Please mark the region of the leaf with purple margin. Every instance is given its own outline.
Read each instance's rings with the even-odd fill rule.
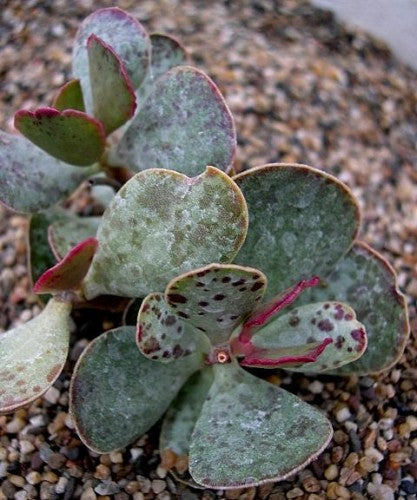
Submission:
[[[318,170],[304,165],[282,164],[274,164],[254,168],[233,177],[242,190],[248,205],[250,224],[246,240],[235,260],[236,263],[261,269],[266,275],[269,283],[267,297],[271,297],[302,279],[307,279],[314,275],[323,276],[329,273],[336,263],[350,248],[358,232],[360,215],[357,202],[348,188],[335,178]]]
[[[106,453],[126,446],[144,433],[161,417],[182,386],[192,373],[201,367],[202,360],[195,355],[167,364],[154,362],[144,357],[135,346],[135,327],[122,327],[103,334],[90,343],[79,359],[75,368],[70,389],[70,409],[78,434],[86,446],[99,453]]]
[[[252,311],[262,298],[266,288],[266,278],[263,273],[255,269],[232,265],[211,264],[205,267],[194,270],[174,278],[168,285],[165,294],[165,299],[178,316],[183,317],[189,323],[207,335],[213,345],[228,341],[235,327],[243,320],[246,315]]]
[[[399,290],[396,276],[394,270],[382,256],[363,242],[356,242],[352,249],[337,265],[334,270],[325,280],[327,286],[317,288],[306,293],[297,304],[307,301],[326,300],[344,300],[355,309],[358,319],[365,326],[368,339],[368,347],[363,356],[355,362],[338,369],[332,373],[343,375],[375,373],[387,369],[397,362],[404,350],[410,330],[406,300],[403,294]]]
[[[138,348],[145,357],[162,362],[171,362],[177,359],[191,355],[198,351],[201,352],[208,350],[208,346],[200,332],[187,322],[183,321],[165,301],[163,295],[158,293],[152,293],[146,297],[143,301],[138,314],[137,323],[137,334],[136,339]]]
[[[95,35],[90,35],[87,42],[90,80],[92,85],[93,111],[94,116],[103,124],[107,134],[109,134],[118,128],[130,119],[134,114],[136,107],[136,100],[134,88],[126,71],[122,62],[112,48]]]
[[[85,109],[80,81],[77,79],[73,79],[68,82],[60,88],[57,95],[55,96],[52,107],[60,111],[67,109],[72,109],[80,111],[85,112]]]
[[[71,304],[54,299],[52,299],[38,316],[26,323],[8,331],[0,335],[0,413],[7,413],[27,404],[39,397],[52,385],[61,372],[67,356],[69,345],[69,317],[71,310]]]
[[[85,19],[81,25],[76,35],[73,52],[73,73],[75,77],[80,79],[87,111],[92,113],[92,99],[87,50],[87,39],[93,34],[100,38],[113,49],[120,58],[135,88],[139,87],[146,74],[150,58],[150,40],[143,26],[132,16],[118,8],[112,7],[97,10]]]
[[[356,315],[352,308],[343,303],[330,301],[326,302],[314,303],[298,307],[286,314],[280,315],[266,326],[257,331],[251,339],[255,352],[251,357],[262,358],[287,357],[279,366],[283,368],[308,373],[317,373],[324,372],[331,368],[338,367],[358,359],[365,351],[367,343],[365,329],[363,325],[356,319]],[[296,357],[305,355],[308,359],[308,351],[313,344],[323,345],[323,349],[310,359],[305,360]],[[294,347],[305,348],[306,352],[291,353],[287,350]],[[259,366],[261,364],[251,363],[251,366]],[[328,339],[328,345],[321,344]],[[273,365],[265,366],[273,368]],[[245,366],[249,365],[244,361]]]
[[[248,222],[245,202],[238,188],[228,176],[216,168],[208,167],[204,173],[192,179],[176,172],[160,169],[150,169],[135,175],[121,188],[104,213],[97,235],[100,245],[86,280],[84,290],[88,300],[100,294],[110,294],[128,297],[140,297],[152,292],[162,292],[170,280],[181,273],[212,262],[229,262],[234,258],[245,237]]]
[[[189,66],[180,66],[165,73],[157,82],[131,123],[116,149],[109,153],[110,164],[127,166],[135,171],[156,167],[173,169],[191,176],[197,175],[209,164],[225,171],[232,163],[235,155],[236,137],[232,115],[215,84],[201,71]]]
[[[65,198],[78,187],[81,182],[98,171],[96,166],[82,168],[74,167],[53,158],[21,136],[6,134],[0,130],[0,198],[2,202],[17,212],[30,213],[39,212],[54,205],[60,200]]]
[[[210,488],[227,489],[252,486],[265,482],[271,482],[285,479],[304,467],[318,456],[328,444],[332,436],[332,429],[330,423],[322,413],[290,393],[258,378],[246,372],[235,363],[214,365],[215,378],[192,434],[190,450],[190,473],[196,482]]]

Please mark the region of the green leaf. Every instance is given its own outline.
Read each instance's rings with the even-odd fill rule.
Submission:
[[[50,246],[57,260],[61,260],[70,250],[82,241],[95,236],[101,221],[101,217],[81,217],[71,214],[64,220],[57,221],[51,224],[48,229],[48,237]]]
[[[283,480],[303,468],[320,454],[328,444],[332,436],[331,425],[321,412],[308,405],[295,396],[246,372],[234,363],[222,365],[218,364],[214,366],[215,378],[202,409],[201,415],[197,422],[192,435],[190,450],[190,473],[196,482],[210,488],[226,489],[252,486],[267,482]]]
[[[72,109],[80,111],[85,113],[85,110],[81,86],[79,79],[73,79],[68,82],[60,88],[58,94],[55,96],[52,107],[60,111],[67,109]]]
[[[166,72],[157,82],[131,123],[116,149],[109,156],[110,164],[123,165],[137,171],[153,167],[173,169],[191,176],[197,175],[209,164],[225,171],[233,162],[236,146],[236,137],[233,119],[227,106],[217,87],[203,72],[189,66],[181,66]]]
[[[122,327],[106,332],[90,343],[77,362],[70,387],[70,409],[78,434],[86,446],[100,453],[106,453],[126,446],[144,433],[161,417],[188,377],[199,368],[201,360],[193,356],[169,364],[157,363],[147,359],[138,351],[135,342],[135,327]]]
[[[282,315],[273,320],[266,326],[257,331],[252,338],[252,346],[246,346],[246,355],[241,364],[245,366],[254,366],[270,368],[277,367],[310,373],[317,373],[352,362],[362,356],[366,348],[366,335],[364,327],[356,318],[355,312],[347,305],[342,303],[330,301],[310,304],[293,309],[290,313]]]
[[[94,34],[111,47],[121,60],[135,88],[139,87],[146,74],[150,58],[150,43],[149,38],[143,26],[133,17],[119,8],[112,7],[97,10],[85,19],[81,25],[76,35],[73,52],[73,73],[75,77],[80,79],[87,111],[92,113],[92,98],[89,71],[87,48],[87,41],[90,35]]]
[[[139,349],[143,355],[150,359],[165,362],[171,362],[177,359],[188,356],[198,351],[202,351],[203,340],[202,335],[189,324],[181,319],[165,301],[163,295],[158,293],[154,293],[147,296],[143,301],[138,314],[137,325],[137,344]]]
[[[130,297],[140,297],[152,292],[164,290],[168,281],[181,273],[212,262],[227,262],[233,259],[244,240],[248,221],[245,202],[238,188],[226,174],[209,166],[204,173],[192,179],[176,172],[159,169],[151,169],[136,175],[123,186],[104,213],[102,222],[97,235],[100,245],[85,283],[85,293],[88,300],[102,293]]]
[[[181,390],[170,406],[164,418],[160,434],[159,449],[163,460],[165,453],[169,451],[174,453],[178,456],[188,455],[191,440],[191,436],[196,422],[199,417],[204,402],[214,379],[212,368],[208,367],[193,374]]]
[[[67,356],[69,344],[69,316],[72,306],[68,303],[52,299],[38,316],[25,324],[8,331],[0,335],[0,413],[7,413],[27,404],[39,397],[52,385],[61,372]]]
[[[54,266],[46,271],[38,280],[33,287],[34,292],[39,294],[46,293],[55,293],[73,290],[77,290],[85,276],[89,268],[98,243],[95,238],[88,238],[77,245],[66,254],[63,259]]]
[[[15,127],[33,143],[52,156],[69,164],[80,166],[88,166],[98,161],[104,152],[105,144],[105,134],[102,124],[85,113],[70,109],[59,111],[53,108],[40,108],[36,111],[20,110],[15,115]]]
[[[358,318],[365,326],[368,339],[368,346],[364,355],[355,362],[338,369],[334,373],[343,375],[375,373],[387,369],[396,363],[404,350],[410,331],[406,301],[404,295],[399,291],[395,271],[381,255],[364,243],[357,241],[348,254],[339,262],[334,270],[326,280],[327,286],[315,289],[303,296],[302,301],[331,300],[343,300],[350,304],[355,310]]]
[[[48,155],[21,136],[6,134],[0,130],[0,200],[11,208],[19,212],[28,213],[39,212],[54,205],[59,201],[67,196],[78,187],[81,182],[97,171],[96,166],[81,169],[61,162]]]
[[[165,299],[176,313],[208,336],[213,345],[227,342],[236,326],[241,323],[244,317],[254,309],[261,299],[266,289],[266,279],[263,273],[255,269],[232,265],[211,264],[211,265],[191,271],[173,279],[166,288]]]
[[[109,45],[95,35],[90,35],[87,42],[87,46],[89,63],[89,71],[92,90],[94,116],[103,124],[107,134],[109,134],[121,126],[133,116],[136,108],[136,100],[134,88],[121,60]]]
[[[235,260],[236,263],[261,269],[268,278],[268,299],[301,279],[308,279],[314,275],[323,276],[327,275],[339,259],[350,249],[359,227],[359,206],[348,188],[335,178],[318,170],[303,165],[273,164],[251,169],[238,175],[233,178],[242,190],[248,205],[250,224],[246,240]]]

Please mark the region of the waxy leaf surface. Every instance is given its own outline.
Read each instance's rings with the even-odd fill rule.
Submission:
[[[52,107],[60,111],[67,109],[72,109],[84,112],[85,110],[81,86],[78,79],[71,80],[61,87],[57,95],[55,96]]]
[[[7,134],[0,130],[0,200],[11,208],[19,212],[32,213],[41,211],[54,205],[59,201],[67,196],[78,187],[80,183],[96,171],[96,167],[82,168],[74,167],[53,158],[41,150],[26,139],[20,136]]]
[[[59,111],[52,108],[40,108],[36,111],[20,110],[15,115],[15,126],[26,138],[52,156],[71,165],[88,166],[99,160],[104,151],[105,145],[105,135],[103,127],[100,122],[80,111],[70,110]]]
[[[273,296],[301,279],[309,278],[314,275],[323,276],[329,273],[339,259],[349,250],[358,231],[359,223],[359,208],[352,194],[346,186],[333,177],[313,168],[301,165],[275,164],[255,168],[233,177],[242,190],[248,205],[250,224],[246,240],[234,262],[263,270],[268,279],[268,298]]]
[[[244,316],[251,312],[260,301],[266,289],[266,279],[262,272],[255,269],[232,265],[211,264],[211,265],[191,271],[172,280],[167,287],[165,294],[166,301],[170,304],[175,313],[207,335],[213,345],[228,341],[234,328],[243,320]]]
[[[150,57],[150,43],[149,38],[144,28],[135,18],[118,8],[111,7],[97,10],[85,19],[77,32],[73,52],[73,73],[75,77],[80,79],[87,111],[91,113],[93,109],[92,102],[91,84],[89,76],[89,69],[87,49],[87,41],[90,35],[94,34],[108,44],[120,58],[134,87],[138,87],[145,77]]]
[[[82,241],[95,236],[101,221],[101,217],[81,217],[71,214],[64,220],[60,220],[51,224],[48,229],[48,237],[50,246],[57,260],[61,260],[70,250]]]
[[[208,165],[213,165],[225,171],[231,164],[235,155],[236,139],[233,119],[227,106],[217,87],[203,72],[189,66],[181,66],[168,71],[158,80],[124,135],[115,151],[110,157],[110,162],[116,165],[124,165],[136,171],[155,167],[173,169],[191,176],[197,175]]]
[[[167,364],[154,362],[144,357],[135,346],[135,327],[123,327],[104,333],[90,344],[80,357],[75,369],[70,389],[70,406],[76,429],[82,440],[90,449],[103,453],[122,448],[136,439],[149,429],[163,414],[186,380],[199,367],[199,360],[195,357],[190,357]]]
[[[301,469],[319,455],[330,441],[332,434],[331,425],[322,413],[291,394],[246,372],[234,363],[222,365],[214,365],[215,378],[192,434],[190,450],[190,473],[196,482],[210,488],[233,488],[246,487],[270,481],[282,480]]]
[[[204,173],[192,179],[176,172],[159,169],[151,169],[137,174],[122,187],[104,213],[102,222],[97,234],[100,245],[85,283],[85,292],[88,299],[104,293],[129,297],[140,297],[152,292],[163,292],[169,280],[182,273],[212,262],[230,262],[236,254],[244,239],[248,222],[245,202],[238,188],[228,176],[216,168],[208,167]]]
[[[0,412],[6,413],[26,404],[41,396],[54,382],[62,370],[67,356],[69,344],[69,316],[71,309],[71,304],[52,299],[38,316],[25,324],[8,331],[0,335]]]
[[[364,243],[357,242],[350,251],[337,265],[335,269],[326,279],[327,286],[323,288],[319,287],[306,293],[300,301],[330,300],[335,299],[345,301],[355,309],[358,319],[365,326],[368,339],[368,346],[363,356],[355,362],[338,369],[335,373],[340,374],[364,374],[385,370],[397,362],[405,347],[410,330],[406,302],[403,294],[399,291],[394,270],[383,257]]]
[[[107,134],[111,133],[122,125],[133,116],[136,106],[136,98],[133,86],[121,60],[110,46],[94,35],[91,35],[87,41],[89,64],[89,72],[92,89],[93,105],[93,115],[103,124]]]
[[[355,313],[351,307],[341,302],[325,302],[309,304],[293,309],[290,313],[279,316],[257,332],[252,339],[254,345],[258,348],[265,349],[265,353],[261,354],[262,359],[281,356],[280,367],[291,370],[307,372],[322,372],[351,362],[363,355],[367,345],[365,328],[356,318]],[[317,361],[308,361],[309,354],[313,354],[312,359],[316,357],[314,353],[309,353],[310,347],[315,344],[321,345],[328,338],[328,345],[323,345],[323,350],[317,353]],[[286,348],[299,347],[304,346],[305,350],[292,353]],[[251,366],[261,366],[261,364],[252,363]]]

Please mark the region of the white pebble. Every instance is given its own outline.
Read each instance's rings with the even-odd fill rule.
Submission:
[[[48,402],[52,404],[56,404],[58,401],[60,396],[60,392],[59,390],[52,386],[53,387],[50,387],[44,395],[44,397]]]
[[[341,423],[346,421],[347,420],[351,417],[351,413],[348,408],[349,407],[344,407],[340,409],[339,409],[336,414],[335,416],[337,421]]]
[[[320,381],[316,380],[309,384],[308,388],[311,393],[315,394],[319,394],[323,391],[324,385]]]
[[[63,494],[65,491],[68,483],[68,479],[66,477],[62,476],[63,477],[60,477],[56,486],[55,487],[55,492],[58,494]]]

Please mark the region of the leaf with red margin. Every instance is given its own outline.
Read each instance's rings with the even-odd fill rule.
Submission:
[[[89,65],[89,71],[92,91],[93,103],[93,115],[103,124],[107,134],[109,134],[121,126],[133,116],[136,108],[136,100],[134,88],[132,83],[121,60],[111,47],[95,35],[90,35],[87,41],[87,45]]]
[[[67,163],[78,166],[89,166],[99,160],[105,150],[105,132],[101,123],[87,114],[80,111],[70,109],[59,111],[53,108],[40,108],[35,111],[21,110],[15,114],[15,127],[33,143],[54,157]]]
[[[44,293],[56,293],[69,290],[76,290],[79,286],[87,273],[94,255],[98,246],[98,241],[94,238],[88,238],[77,245],[59,262],[53,267],[48,270],[38,279],[33,288],[34,292],[39,294]]]
[[[77,79],[73,79],[68,82],[59,89],[58,93],[55,97],[53,101],[52,107],[60,111],[67,109],[71,109],[80,111],[85,113],[85,109],[80,81]]]

